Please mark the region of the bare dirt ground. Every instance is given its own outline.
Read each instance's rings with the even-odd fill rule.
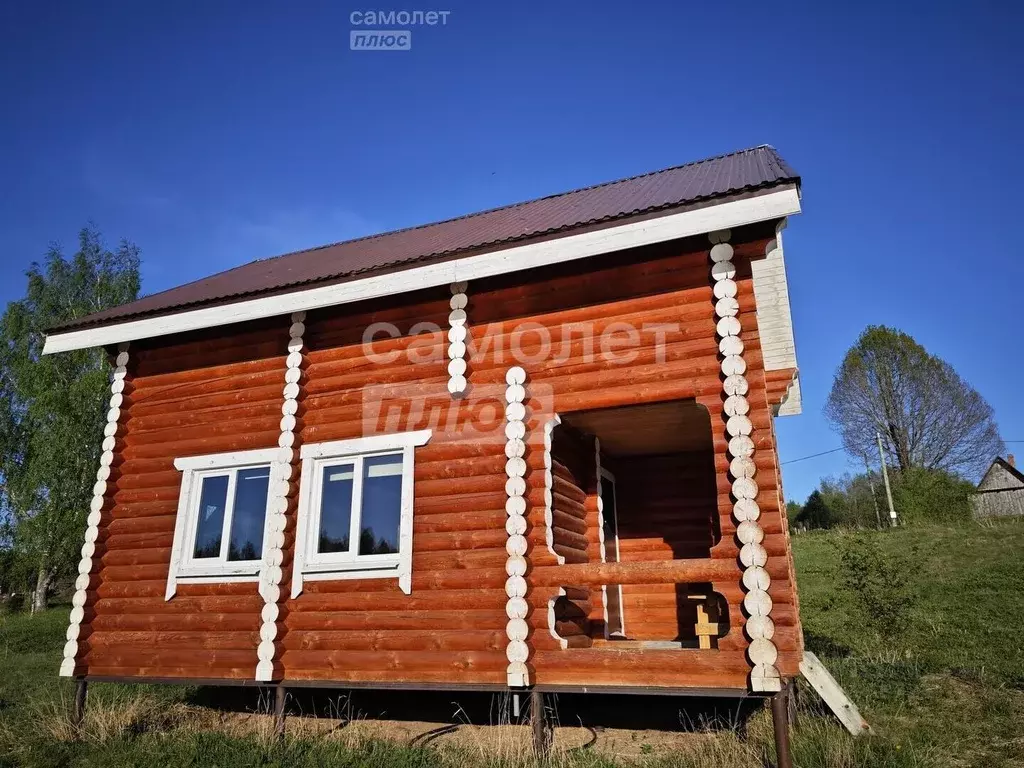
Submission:
[[[521,711],[517,718],[509,694],[357,691],[343,692],[296,690],[289,694],[287,728],[290,733],[358,741],[374,738],[404,743],[456,747],[489,755],[499,754],[516,755],[532,753],[532,736],[529,724],[528,697],[521,697]],[[709,700],[659,696],[562,695],[548,697],[548,717],[555,721],[554,746],[559,753],[583,749],[624,757],[636,757],[677,750],[713,736],[715,731],[742,731],[746,717],[761,706],[759,700]],[[267,711],[270,703],[250,696],[212,702],[218,709],[207,709],[203,718],[216,719],[222,727],[263,730],[273,727],[269,715],[253,713]]]

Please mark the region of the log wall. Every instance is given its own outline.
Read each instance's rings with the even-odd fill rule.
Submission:
[[[164,600],[182,474],[172,465],[176,457],[269,447],[277,443],[287,324],[269,321],[134,345],[128,362],[133,386],[116,468],[115,489],[101,519],[103,555],[99,557],[85,643],[79,656],[80,665],[89,675],[198,678],[253,679],[263,601],[252,582],[199,584],[179,582],[174,599]]]
[[[617,487],[620,558],[624,563],[687,558],[707,558],[717,538],[718,513],[713,451],[709,449],[656,457],[620,458],[614,462]],[[623,585],[623,610],[627,634],[631,639],[650,640],[693,640],[696,617],[696,603],[687,597],[688,585],[663,584],[659,585]]]
[[[587,509],[595,491],[596,481],[593,441],[565,425],[555,428],[552,436],[551,459],[551,536],[555,553],[563,558],[566,563],[586,563],[591,561]],[[556,633],[574,647],[590,647],[592,638],[591,615],[593,611],[593,590],[589,586],[565,585],[565,593],[555,604]]]
[[[713,545],[706,526],[691,541],[680,526],[659,543],[659,557],[686,549],[723,561],[728,576],[712,584],[729,603],[729,633],[714,651],[612,651],[561,646],[548,627],[548,604],[558,597],[558,586],[531,587],[528,592],[532,683],[743,688],[750,665],[744,654],[741,574],[731,504],[722,392],[706,240],[695,239],[469,284],[467,312],[472,339],[467,355],[469,390],[464,401],[449,396],[445,333],[408,335],[418,323],[433,322],[445,330],[450,308],[447,288],[307,313],[297,441],[302,444],[357,437],[370,432],[433,428],[433,438],[416,452],[412,594],[402,594],[395,579],[307,581],[299,597],[282,600],[274,673],[285,680],[505,684],[505,464],[502,408],[505,371],[517,363],[527,369],[527,511],[530,569],[560,565],[545,543],[543,426],[554,414],[670,399],[695,399],[711,413],[714,482],[699,490],[701,509],[716,521],[722,539]],[[180,584],[173,600],[163,600],[180,478],[174,457],[277,445],[289,320],[284,317],[160,342],[139,342],[132,372],[135,384],[113,502],[104,519],[105,546],[96,598],[83,626],[88,634],[82,668],[92,675],[253,678],[263,602],[253,583],[209,585]],[[734,237],[760,495],[781,672],[795,675],[799,658],[799,628],[751,280],[750,259],[762,256],[769,235],[767,228]],[[592,528],[581,533],[574,471],[564,461],[554,474],[565,481],[557,543],[566,557],[596,562]],[[607,359],[596,339],[614,323],[645,327],[668,324],[661,349],[652,330],[638,333],[630,360]],[[653,588],[631,587],[627,623],[642,609],[665,632],[671,620]],[[400,336],[377,335],[371,360],[362,342],[365,328],[380,321],[397,325]],[[600,615],[599,600],[568,583],[574,608]],[[282,593],[288,594],[294,526],[294,502],[286,538]],[[587,488],[584,510],[596,501]]]

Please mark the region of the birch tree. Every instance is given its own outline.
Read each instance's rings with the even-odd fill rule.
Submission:
[[[97,231],[86,227],[79,235],[78,251],[67,259],[56,246],[51,247],[43,263],[33,263],[28,272],[25,298],[9,303],[0,322],[0,505],[10,512],[13,552],[36,574],[31,604],[33,613],[46,607],[49,588],[58,576],[71,573],[76,562],[99,458],[110,369],[105,350],[88,349],[43,356],[44,331],[62,323],[136,299],[140,288],[138,247],[123,241],[115,251],[106,250]]]

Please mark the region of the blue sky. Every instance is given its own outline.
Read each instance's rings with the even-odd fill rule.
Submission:
[[[1024,55],[1018,41],[1024,13],[1009,3],[788,4],[772,3],[448,3],[436,6],[330,3],[6,3],[0,12],[0,173],[5,191],[0,209],[0,302],[20,296],[25,268],[55,240],[72,249],[77,229],[91,219],[111,242],[126,236],[143,248],[143,290],[150,293],[258,257],[487,208],[763,143],[774,144],[804,177],[804,213],[789,224],[786,247],[805,406],[804,416],[779,420],[780,451],[784,462],[840,445],[820,414],[835,368],[858,334],[869,322],[896,325],[951,362],[994,405],[1004,438],[1024,440],[1018,348],[1023,315],[1021,245],[1012,221],[1022,218]],[[352,9],[450,9],[447,25],[415,29],[410,53],[372,53],[347,50]],[[853,469],[841,452],[783,467],[787,496],[802,500],[824,475]]]

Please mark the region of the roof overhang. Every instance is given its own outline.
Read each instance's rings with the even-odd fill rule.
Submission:
[[[48,334],[42,353],[47,354],[121,343],[348,303],[521,271],[637,247],[786,217],[800,212],[800,197],[796,184],[790,184],[760,193],[665,215],[541,241],[529,243],[376,275],[224,304],[183,310],[173,313]]]

